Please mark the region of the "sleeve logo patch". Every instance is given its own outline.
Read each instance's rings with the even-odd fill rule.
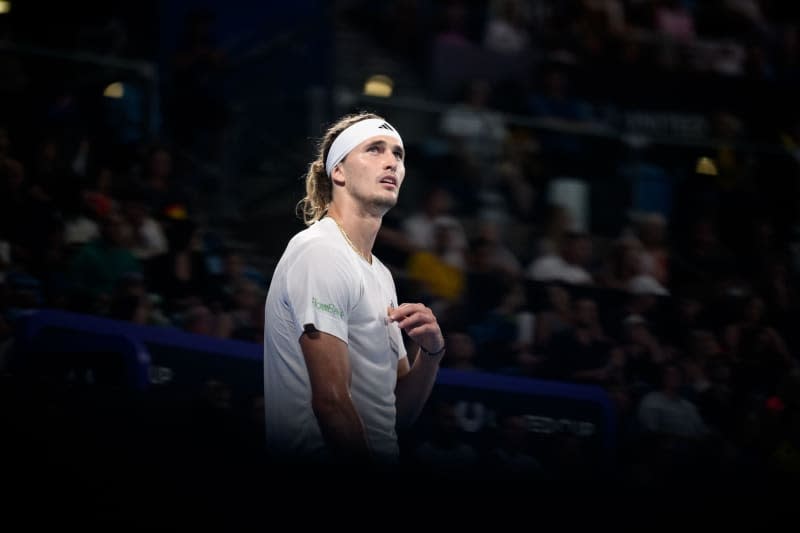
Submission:
[[[312,305],[317,309],[321,311],[329,314],[343,321],[345,317],[343,310],[332,303],[323,303],[317,300],[316,297],[312,297]]]

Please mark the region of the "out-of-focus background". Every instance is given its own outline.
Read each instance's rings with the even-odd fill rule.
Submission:
[[[444,0],[244,2],[59,2],[0,0],[0,374],[2,378],[3,464],[13,465],[13,489],[25,496],[47,478],[47,494],[55,499],[82,493],[100,509],[121,510],[116,494],[146,484],[164,509],[171,494],[213,479],[212,500],[228,482],[264,484],[260,345],[264,326],[263,304],[273,267],[290,237],[303,226],[294,209],[304,192],[304,172],[327,125],[342,114],[362,110],[380,113],[401,131],[407,151],[407,176],[398,206],[386,216],[374,253],[394,271],[401,301],[423,301],[436,311],[449,347],[433,397],[417,427],[401,434],[403,468],[438,480],[512,479],[529,488],[599,482],[636,490],[797,479],[800,468],[800,338],[797,333],[800,262],[799,4],[772,0]]]

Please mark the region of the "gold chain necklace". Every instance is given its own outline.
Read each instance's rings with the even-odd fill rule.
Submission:
[[[349,236],[343,227],[338,220],[332,217],[329,217],[335,222],[346,241],[353,250],[366,261],[371,265],[372,263],[372,257],[366,255],[359,250],[351,240]]]

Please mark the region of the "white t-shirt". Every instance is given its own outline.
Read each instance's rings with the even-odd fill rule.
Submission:
[[[396,323],[389,323],[387,317],[388,307],[398,305],[395,285],[388,269],[375,257],[370,265],[351,248],[332,219],[323,218],[291,239],[273,274],[265,305],[264,377],[267,444],[273,454],[301,459],[324,460],[327,455],[323,438],[312,408],[309,376],[299,341],[306,325],[311,324],[318,330],[335,336],[347,343],[351,368],[351,398],[364,423],[369,446],[374,455],[384,461],[395,462],[399,454],[395,426],[395,390],[398,361],[406,355],[401,331]]]

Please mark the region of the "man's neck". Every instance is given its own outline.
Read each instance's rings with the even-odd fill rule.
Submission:
[[[364,254],[371,255],[376,237],[382,222],[382,217],[366,213],[360,213],[354,210],[348,210],[340,209],[332,204],[328,211],[328,215],[338,222],[354,245]]]

